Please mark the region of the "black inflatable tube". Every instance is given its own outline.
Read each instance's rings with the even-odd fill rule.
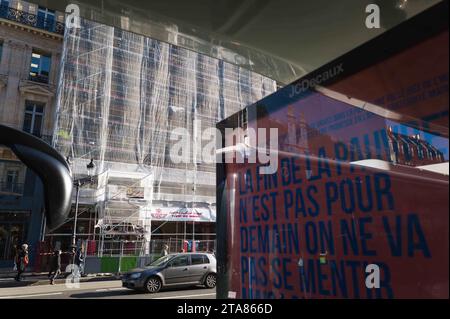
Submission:
[[[44,202],[47,225],[50,230],[54,229],[64,223],[68,216],[70,211],[72,198],[73,184],[70,167],[62,155],[52,147],[40,139],[30,134],[4,125],[0,125],[0,143],[10,148],[18,158],[40,178],[44,186]]]

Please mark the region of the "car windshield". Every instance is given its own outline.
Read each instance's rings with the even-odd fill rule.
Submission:
[[[160,266],[168,262],[174,256],[163,256],[152,262],[146,265],[147,266]]]

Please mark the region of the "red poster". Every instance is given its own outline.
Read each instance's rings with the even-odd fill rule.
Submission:
[[[262,175],[259,163],[225,164],[228,219],[228,265],[229,273],[228,292],[237,298],[448,298],[449,253],[448,212],[449,207],[448,186],[449,155],[448,142],[448,35],[446,31],[328,86],[319,86],[296,98],[294,86],[289,101],[285,98],[277,108],[268,108],[259,114],[257,120],[250,119],[247,127],[251,129],[278,128],[276,173]],[[256,108],[265,108],[264,100]]]

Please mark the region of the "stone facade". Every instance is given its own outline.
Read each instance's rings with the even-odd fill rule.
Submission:
[[[47,31],[11,20],[8,16],[2,15],[0,21],[0,123],[23,130],[26,101],[36,102],[43,106],[43,116],[40,136],[50,143],[54,120],[56,93],[63,40],[63,35]],[[14,155],[8,148],[0,146],[0,269],[4,267],[12,268],[11,258],[13,246],[18,243],[25,242],[35,245],[39,240],[43,226],[42,201],[42,189],[39,181]],[[50,71],[47,83],[38,82],[29,77],[33,50],[43,54],[51,56]],[[9,3],[13,9],[25,12],[36,12],[35,5],[14,1]],[[56,14],[57,20],[61,19],[60,14]],[[35,247],[31,247],[32,256]]]

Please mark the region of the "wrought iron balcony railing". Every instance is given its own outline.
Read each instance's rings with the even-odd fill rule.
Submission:
[[[52,145],[52,137],[54,136],[50,135],[44,135],[46,134],[42,135],[39,137],[48,144],[51,145]]]
[[[6,194],[23,195],[24,185],[23,183],[17,183],[4,181],[0,181],[0,193]]]
[[[49,82],[49,77],[44,75],[31,75],[30,73],[29,78],[29,80],[32,81],[42,83],[48,84]]]
[[[59,22],[52,18],[46,18],[40,17],[34,14],[29,13],[9,7],[4,5],[0,5],[0,18],[6,19],[17,22],[34,27],[59,34],[64,34],[64,23]]]

